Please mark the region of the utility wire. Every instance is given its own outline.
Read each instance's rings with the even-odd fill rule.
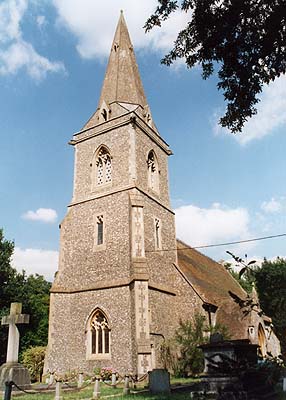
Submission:
[[[251,239],[247,239],[238,241],[229,242],[214,244],[203,245],[197,246],[191,247],[193,246],[189,246],[173,249],[169,249],[151,250],[146,250],[146,252],[154,252],[171,251],[176,250],[178,251],[188,249],[197,249],[208,248],[224,246],[238,244],[251,242],[269,239],[277,238],[286,236],[286,232],[282,234],[273,235],[261,237]]]

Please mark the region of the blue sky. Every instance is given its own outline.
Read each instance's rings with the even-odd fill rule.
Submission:
[[[160,58],[171,48],[173,39],[189,16],[178,12],[161,29],[157,29],[146,35],[141,27],[156,5],[156,1],[108,0],[104,2],[89,0],[5,0],[0,3],[0,130],[1,134],[0,157],[1,176],[0,195],[0,223],[6,237],[15,241],[14,265],[19,269],[25,268],[29,273],[37,272],[51,279],[57,267],[57,260],[59,236],[58,226],[66,211],[66,207],[71,199],[73,175],[73,148],[67,144],[73,133],[80,129],[96,109],[110,47],[120,10],[123,9],[133,42],[146,95],[156,124],[162,136],[169,144],[175,154],[169,158],[170,191],[172,205],[176,212],[177,237],[194,246],[240,240],[286,233],[286,159],[284,154],[286,147],[286,77],[282,76],[263,91],[256,116],[247,123],[243,133],[235,136],[220,129],[216,123],[224,108],[222,94],[216,90],[216,77],[202,81],[199,67],[189,72],[181,62],[170,68],[160,65]],[[285,237],[236,246],[219,247],[203,251],[217,260],[227,259],[226,250],[253,258],[285,256]]]

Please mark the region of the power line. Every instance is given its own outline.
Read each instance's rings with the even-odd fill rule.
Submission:
[[[215,244],[205,245],[193,247],[195,249],[205,248],[214,247],[224,246],[228,245],[245,243],[250,242],[263,240],[275,238],[286,236],[286,233],[282,233],[284,234],[273,235],[262,237],[255,238],[251,239],[242,240],[238,241],[230,242]]]
[[[176,250],[178,251],[187,249],[191,248],[192,249],[197,249],[208,248],[226,246],[230,245],[246,243],[251,242],[264,240],[282,237],[286,237],[286,233],[282,233],[284,234],[280,234],[267,236],[255,238],[242,240],[237,241],[220,243],[216,244],[211,244],[196,246],[188,246],[174,249],[170,249],[150,250],[146,250],[146,252],[154,252],[171,251]]]

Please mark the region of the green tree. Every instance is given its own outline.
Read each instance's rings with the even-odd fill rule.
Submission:
[[[0,318],[8,313],[9,309],[9,304],[10,300],[9,291],[10,283],[15,274],[15,270],[10,265],[13,252],[14,248],[14,243],[5,239],[3,234],[3,230],[0,228]],[[7,334],[4,329],[0,329],[0,365],[5,362],[5,358],[7,345]]]
[[[200,314],[195,314],[194,320],[180,321],[179,326],[175,333],[174,337],[166,340],[162,343],[160,351],[161,360],[165,368],[171,370],[176,377],[186,377],[190,375],[196,375],[202,372],[204,368],[204,358],[202,350],[197,347],[209,341],[209,334],[221,333],[226,340],[230,338],[227,328],[221,324],[217,324],[216,326],[210,328],[206,322],[206,317]]]
[[[9,283],[15,274],[15,270],[11,267],[10,262],[11,264],[11,259],[14,249],[14,243],[5,239],[3,234],[3,230],[0,228],[0,310],[7,305],[7,299],[9,296]]]
[[[44,277],[37,274],[28,276],[26,275],[25,271],[19,272],[11,266],[11,259],[14,249],[14,243],[5,239],[3,234],[3,230],[0,229],[0,317],[9,314],[10,302],[21,302],[23,305],[23,313],[30,314],[30,323],[19,327],[20,333],[20,353],[31,346],[44,346],[47,344],[48,328],[49,299],[49,292],[51,284],[44,279]],[[8,332],[7,328],[0,327],[0,364],[5,363],[7,344],[7,336]]]
[[[241,131],[245,121],[257,112],[256,105],[259,100],[258,95],[262,90],[263,84],[268,84],[286,71],[286,0],[165,0],[158,0],[158,5],[154,13],[146,22],[145,27],[147,32],[155,26],[161,26],[162,21],[168,19],[173,12],[179,8],[189,13],[190,19],[185,28],[179,33],[172,50],[163,58],[162,63],[168,65],[172,64],[177,58],[183,58],[190,69],[198,64],[202,67],[202,77],[205,79],[209,77],[216,71],[218,76],[218,89],[222,90],[227,104],[225,115],[220,119],[220,124],[234,132]]]
[[[252,286],[255,281],[255,271],[256,267],[253,267],[245,272],[242,276],[237,272],[233,270],[233,267],[231,263],[224,263],[223,265],[232,276],[248,294],[251,294],[252,290]]]
[[[282,353],[286,356],[286,259],[278,258],[274,261],[264,260],[260,269],[258,269],[255,273],[256,286],[260,302],[261,308],[264,310],[265,314],[272,318],[274,330],[280,341],[282,349]]]
[[[203,355],[202,350],[197,347],[201,344],[206,343],[207,339],[205,335],[205,317],[199,314],[196,314],[193,321],[186,321],[184,322],[180,321],[180,325],[176,332],[175,336],[175,340],[179,347],[178,369],[178,375],[187,377],[189,374],[194,375],[198,374],[202,372],[204,368],[204,359]]]

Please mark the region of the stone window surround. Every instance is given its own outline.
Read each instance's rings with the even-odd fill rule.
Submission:
[[[160,219],[156,217],[154,217],[154,234],[155,246],[155,250],[162,250],[162,223]]]
[[[112,158],[111,153],[109,149],[106,145],[102,144],[96,149],[96,150],[93,155],[92,160],[90,164],[91,170],[91,192],[93,192],[99,190],[103,188],[110,187],[112,184]],[[103,149],[108,157],[110,161],[110,176],[111,174],[110,180],[107,180],[106,175],[107,170],[106,167],[106,163],[107,162],[103,163],[103,183],[98,184],[98,167],[100,155]]]
[[[159,194],[159,168],[157,155],[153,149],[152,149],[148,151],[147,157],[147,161],[148,181],[148,188],[152,191],[157,194]]]
[[[108,121],[110,118],[111,110],[110,108],[104,100],[103,101],[98,111],[98,115],[97,120],[98,118],[99,123],[103,123]]]
[[[106,225],[106,213],[104,212],[100,212],[102,213],[96,213],[94,216],[94,240],[93,251],[101,251],[106,249],[106,232],[107,234]],[[98,228],[98,224],[101,220],[103,224],[103,242],[100,244],[98,244],[98,233],[99,229]]]
[[[105,312],[100,308],[96,307],[94,311],[92,313],[87,322],[86,337],[86,360],[110,360],[111,358],[111,331],[109,321],[107,317]],[[92,323],[95,316],[99,311],[104,317],[106,321],[107,325],[109,329],[109,352],[107,353],[92,353]],[[104,342],[103,345],[104,347]]]

